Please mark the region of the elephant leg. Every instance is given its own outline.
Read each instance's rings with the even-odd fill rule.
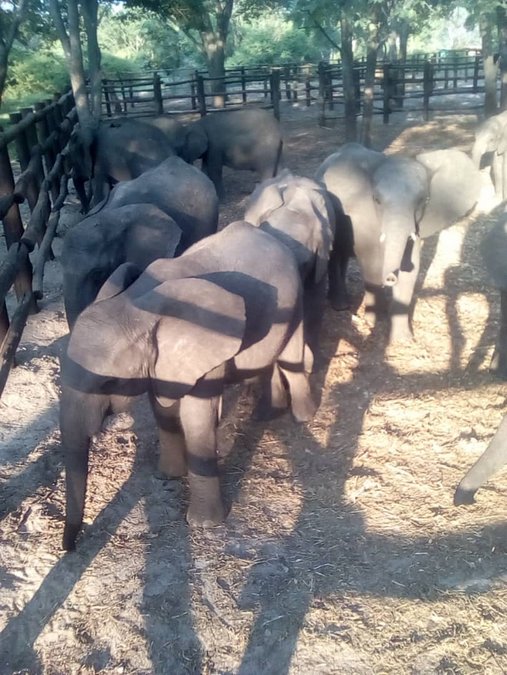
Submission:
[[[182,398],[180,402],[180,418],[185,437],[187,452],[188,477],[190,493],[190,502],[187,514],[187,522],[192,525],[208,527],[223,522],[225,513],[220,491],[217,457],[217,427],[225,368],[221,367],[211,372],[196,385],[191,394]]]
[[[89,197],[86,190],[86,181],[83,177],[79,176],[73,176],[73,184],[81,204],[81,213],[87,213],[89,209],[90,202]]]
[[[62,444],[64,449],[65,475],[66,485],[66,509],[64,530],[62,546],[64,550],[71,551],[75,549],[75,541],[82,526],[86,492],[88,469],[89,449],[92,436],[100,430],[105,416],[107,405],[104,397],[89,395],[85,398],[81,395],[71,390],[63,390],[60,406],[60,424]]]
[[[287,410],[289,403],[287,388],[277,365],[276,364],[266,373],[259,377],[260,387],[260,396],[253,415],[253,419],[267,421],[280,416]]]
[[[328,270],[329,284],[328,295],[331,307],[337,311],[346,310],[350,304],[347,292],[346,283],[346,274],[349,256],[343,252],[342,247],[335,246],[331,253],[328,265]]]
[[[505,155],[500,155],[495,152],[493,156],[492,167],[492,175],[494,184],[495,192],[496,197],[500,200],[504,200],[504,163]]]
[[[223,199],[224,193],[222,177],[223,163],[221,154],[219,151],[212,149],[207,152],[203,158],[202,163],[202,169],[214,184],[219,199]]]
[[[370,284],[365,280],[364,303],[364,316],[367,323],[371,326],[375,326],[379,317],[387,315],[388,311],[388,304],[385,290],[377,285]]]
[[[305,346],[303,324],[301,320],[296,329],[289,340],[286,346],[278,358],[277,364],[287,383],[291,399],[291,407],[294,418],[299,422],[304,422],[312,419],[317,409],[317,406],[314,400],[311,392],[308,373],[305,370],[305,350],[308,350],[308,346]]]
[[[304,325],[305,341],[310,348],[312,353],[316,353],[319,347],[319,338],[325,309],[326,289],[326,279],[325,277],[316,284],[312,284],[304,290]],[[305,368],[306,372],[311,372],[312,368],[308,369],[305,362]]]
[[[389,343],[412,340],[413,336],[410,325],[410,314],[414,290],[419,271],[420,263],[421,240],[418,236],[415,241],[412,241],[412,247],[409,266],[403,264],[398,276],[398,281],[392,288],[392,299],[390,309],[390,316],[391,320],[390,327]],[[403,267],[410,267],[410,271],[405,271]]]
[[[157,423],[159,440],[160,452],[158,466],[159,471],[170,478],[177,478],[186,475],[187,471],[186,458],[186,448],[184,436],[179,417],[179,402],[169,408],[165,408],[159,404],[155,397],[150,394],[150,402]]]
[[[500,290],[500,297],[501,305],[500,328],[495,348],[490,365],[490,371],[502,379],[507,379],[507,290]]]
[[[459,505],[470,504],[474,502],[474,496],[476,491],[496,472],[507,463],[507,416],[505,416],[502,421],[495,435],[484,452],[463,478],[457,488],[454,497],[454,504]]]

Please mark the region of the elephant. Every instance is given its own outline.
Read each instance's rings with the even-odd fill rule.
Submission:
[[[480,249],[487,270],[495,286],[500,292],[500,328],[490,366],[490,370],[502,379],[507,379],[507,213],[504,211],[493,226],[485,233],[480,243]]]
[[[205,236],[215,233],[218,225],[218,198],[212,182],[197,168],[190,165],[177,156],[171,156],[152,169],[147,170],[137,178],[119,183],[113,188],[107,200],[96,207],[97,210],[114,208],[141,203],[150,203],[175,220],[181,231],[181,238],[175,254],[178,255]]]
[[[472,161],[465,153],[455,149],[430,151],[411,158],[396,155],[390,156],[368,149],[357,143],[348,143],[325,160],[318,169],[315,176],[341,203],[346,217],[337,222],[337,232],[330,265],[335,271],[330,277],[330,299],[333,309],[340,310],[348,308],[345,278],[348,261],[351,255],[356,255],[364,277],[366,296],[366,314],[368,319],[373,319],[387,299],[390,305],[390,343],[412,339],[410,320],[415,282],[419,271],[421,240],[443,229],[470,212],[478,200],[480,188],[479,173]]]
[[[321,321],[326,287],[328,264],[335,234],[335,210],[325,187],[311,179],[294,175],[287,169],[285,169],[275,177],[265,180],[257,186],[249,199],[244,216],[245,220],[271,234],[291,249],[296,260],[304,286],[304,306],[306,338],[315,352],[319,326]]]
[[[302,321],[302,288],[296,263],[290,251],[275,238],[243,221],[238,221],[196,244],[178,258],[154,260],[141,275],[132,263],[124,263],[108,279],[94,302],[78,316],[62,359],[61,374],[60,427],[66,467],[66,510],[63,549],[72,550],[83,519],[90,439],[99,432],[106,414],[125,410],[133,397],[148,391],[159,432],[161,470],[175,478],[188,472],[190,499],[186,520],[192,525],[210,526],[223,521],[225,513],[220,493],[216,452],[216,433],[221,398],[225,382],[238,382],[261,374],[272,396],[269,405],[287,404],[285,384],[289,390],[291,410],[297,422],[310,420],[316,409],[304,364],[305,348]]]
[[[68,324],[71,329],[82,310],[93,302],[103,284],[116,268],[125,262],[131,262],[141,270],[145,269],[152,261],[160,257],[174,257],[181,238],[181,231],[175,220],[152,204],[131,204],[114,208],[104,209],[83,219],[65,234],[61,258],[63,273],[64,303]]]
[[[472,158],[477,168],[480,168],[483,160],[487,155],[491,164],[492,176],[496,195],[499,200],[507,199],[507,110],[485,120],[476,130],[475,135],[475,140],[472,149]]]
[[[93,134],[89,154],[83,151],[82,141],[79,134],[74,134],[71,139],[69,152],[73,166],[73,177],[76,190],[81,201],[84,213],[88,210],[90,203],[94,205],[100,202],[115,183],[138,177],[146,170],[156,166],[167,158],[176,154],[170,142],[162,131],[153,126],[137,120],[126,119],[99,123]],[[91,181],[92,198],[84,189],[87,179]]]
[[[186,127],[186,140],[177,152],[183,157],[192,151],[193,139],[203,131],[207,139],[207,144],[202,154],[202,169],[212,180],[221,199],[224,195],[222,176],[223,165],[238,170],[246,169],[257,172],[262,180],[276,176],[281,159],[282,147],[282,140],[279,122],[269,111],[258,108],[222,111],[207,115]]]
[[[203,156],[207,149],[208,145],[208,138],[202,126],[198,125],[181,123],[173,117],[169,115],[165,114],[150,118],[142,118],[145,123],[152,125],[162,131],[176,154],[187,162],[192,163]]]
[[[474,503],[474,497],[477,490],[495,473],[507,463],[507,416],[505,416],[501,422],[497,431],[486,449],[460,482],[454,494],[454,503],[456,506],[461,505],[466,505]]]

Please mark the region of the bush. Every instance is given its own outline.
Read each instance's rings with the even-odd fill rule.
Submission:
[[[65,90],[69,85],[69,77],[63,55],[53,50],[41,50],[41,51],[26,53],[19,55],[9,69],[8,80],[4,96],[4,100],[36,101],[52,95],[56,92]]]

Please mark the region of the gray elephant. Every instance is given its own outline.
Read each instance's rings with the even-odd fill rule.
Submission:
[[[242,220],[201,241],[178,258],[156,260],[141,274],[129,263],[118,268],[102,288],[95,302],[78,317],[62,360],[60,422],[66,469],[66,514],[63,548],[72,551],[83,519],[90,439],[99,431],[107,413],[124,410],[134,396],[148,391],[159,430],[162,469],[171,476],[189,474],[190,502],[186,520],[191,524],[208,526],[223,521],[224,511],[219,485],[216,452],[216,434],[222,390],[226,381],[239,381],[262,374],[272,388],[272,405],[286,396],[284,383],[289,391],[293,416],[299,421],[309,420],[316,410],[304,365],[304,342],[302,322],[302,290],[297,266],[291,252],[274,238]],[[272,377],[275,364],[284,379]]]
[[[257,108],[212,113],[186,127],[187,143],[190,146],[193,137],[203,131],[207,139],[207,145],[202,155],[202,169],[214,183],[219,197],[223,197],[222,170],[224,166],[239,170],[244,169],[257,172],[262,180],[275,176],[280,164],[282,149],[282,139],[279,123],[270,111]],[[185,144],[179,151],[183,157],[189,150]]]
[[[433,151],[418,155],[415,159],[399,156],[390,156],[368,149],[357,143],[349,143],[325,160],[316,172],[316,178],[324,183],[328,191],[340,200],[346,217],[338,224],[331,264],[337,271],[330,280],[331,305],[338,310],[345,309],[348,305],[345,281],[347,264],[351,255],[356,255],[365,281],[367,317],[371,319],[385,301],[388,289],[390,304],[390,341],[411,339],[410,318],[414,288],[419,269],[421,240],[441,230],[469,212],[477,202],[480,188],[479,173],[466,153],[454,149]]]
[[[503,379],[507,379],[507,213],[503,211],[492,228],[485,233],[480,244],[480,248],[485,265],[494,285],[500,292],[500,327],[490,366],[490,370]]]
[[[503,200],[507,198],[507,110],[487,119],[476,129],[474,144],[472,150],[472,158],[477,168],[480,168],[483,160],[487,158],[491,164],[492,177],[495,188],[495,193],[498,199]]]
[[[496,433],[486,449],[476,462],[466,474],[459,484],[455,492],[454,499],[454,505],[460,505],[473,504],[475,493],[487,480],[507,463],[507,416],[505,416],[502,421]]]
[[[116,268],[126,262],[131,262],[141,270],[145,269],[151,262],[160,257],[170,258],[174,256],[181,238],[181,230],[172,218],[152,204],[133,204],[115,208],[103,209],[96,213],[85,218],[66,233],[64,240],[61,261],[63,272],[64,302],[67,319],[70,329],[74,324],[78,315],[93,302],[103,284]]]
[[[187,162],[192,163],[204,155],[208,147],[208,137],[201,125],[183,123],[168,115],[160,115],[153,118],[144,118],[144,122],[153,126],[162,131],[169,142],[175,153]]]
[[[146,171],[136,178],[116,184],[107,201],[96,208],[116,208],[123,206],[149,202],[173,218],[183,233],[176,254],[178,255],[200,239],[216,232],[218,224],[218,198],[212,182],[197,168],[190,165],[177,156],[171,156],[152,169]]]
[[[111,187],[118,182],[132,179],[139,176],[146,170],[156,166],[168,157],[176,154],[170,142],[162,131],[153,126],[137,120],[125,120],[101,122],[94,132],[89,153],[83,151],[82,141],[78,133],[72,136],[69,152],[73,166],[74,183],[84,211],[88,210],[90,203],[97,204],[104,198]],[[91,196],[86,192],[85,184],[90,179]]]
[[[245,220],[271,234],[290,248],[296,260],[304,286],[304,306],[306,338],[314,352],[317,347],[317,339],[323,312],[327,278],[328,264],[335,234],[335,212],[329,195],[323,185],[311,179],[293,175],[288,169],[284,169],[280,174],[259,184],[250,197],[245,213]]]

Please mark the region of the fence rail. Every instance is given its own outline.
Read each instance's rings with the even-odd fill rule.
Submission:
[[[65,150],[76,120],[76,114],[72,92],[62,95],[55,95],[54,99],[42,102],[29,109],[11,115],[12,125],[0,134],[0,217],[3,222],[7,252],[0,266],[0,397],[13,364],[16,350],[29,314],[37,312],[37,301],[43,297],[43,277],[45,263],[51,255],[51,245],[59,222],[60,212],[67,194],[67,178],[65,162]],[[7,309],[6,296],[13,286],[17,302],[10,316]],[[31,212],[25,228],[19,205],[26,201]],[[11,159],[15,151],[21,171],[15,180]],[[35,251],[37,245],[33,266],[29,254]]]

